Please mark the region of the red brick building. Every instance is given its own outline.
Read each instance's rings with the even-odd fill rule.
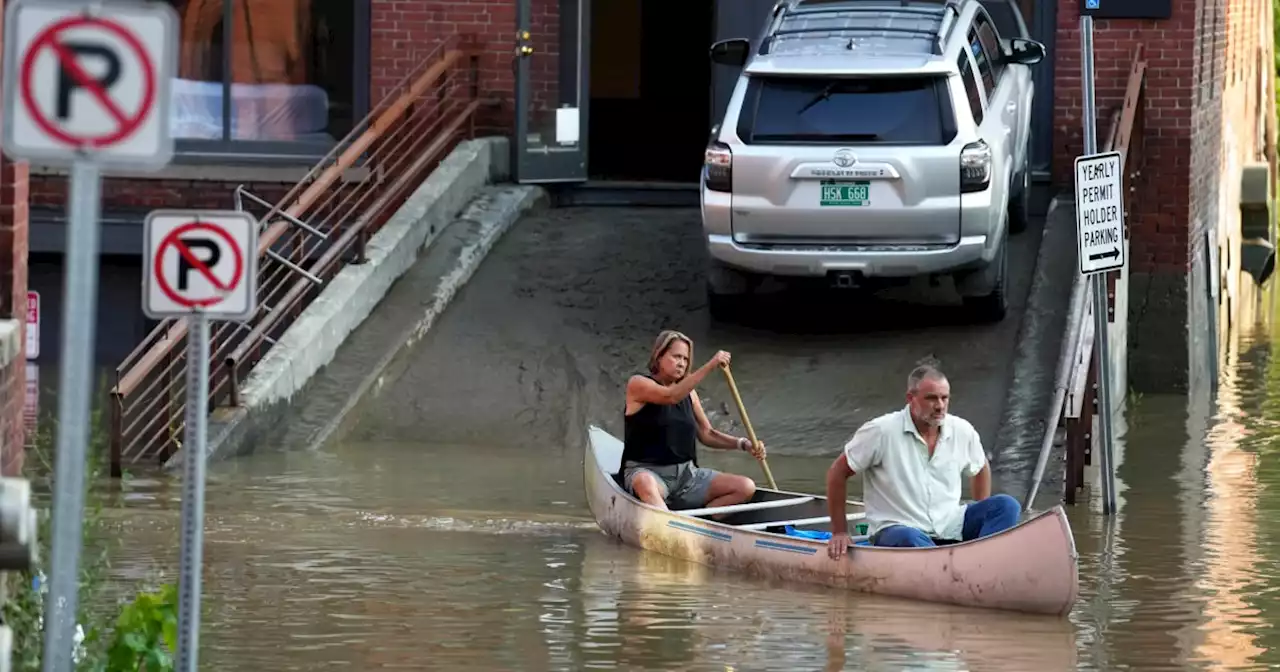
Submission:
[[[696,182],[705,139],[726,101],[735,73],[709,63],[706,48],[715,39],[755,34],[775,0],[709,0],[676,4],[639,0],[170,0],[181,19],[181,53],[172,117],[178,152],[171,166],[155,174],[114,174],[103,184],[103,253],[137,266],[142,217],[156,207],[232,207],[232,190],[241,183],[268,199],[289,187],[445,36],[456,31],[473,35],[481,51],[480,87],[497,105],[486,112],[480,131],[512,135],[522,177],[542,181],[614,179]],[[1187,328],[1189,270],[1212,230],[1218,242],[1231,239],[1232,170],[1273,152],[1271,6],[1268,0],[1173,0],[1167,19],[1099,19],[1096,34],[1098,108],[1103,115],[1121,100],[1134,46],[1144,44],[1149,62],[1141,127],[1147,168],[1135,183],[1131,221],[1132,345]],[[1051,57],[1038,66],[1033,158],[1038,177],[1069,188],[1069,163],[1080,150],[1078,1],[1019,0],[1033,36],[1047,43]],[[51,274],[61,251],[65,178],[59,171],[2,162],[0,170],[0,317],[22,319],[28,249]],[[1130,374],[1135,387],[1175,389],[1185,386],[1185,373],[1145,364],[1138,354]],[[125,280],[120,310],[138,312],[135,290]],[[44,352],[56,355],[59,334],[43,328]],[[57,291],[48,290],[43,315],[58,315]]]
[[[1275,59],[1271,0],[1172,0],[1168,19],[1097,20],[1095,24],[1096,98],[1100,115],[1122,101],[1135,47],[1142,44],[1148,64],[1139,130],[1142,171],[1135,178],[1129,200],[1130,261],[1128,361],[1130,385],[1139,391],[1185,390],[1198,354],[1185,355],[1219,310],[1205,305],[1206,289],[1191,278],[1216,284],[1229,318],[1254,294],[1249,280],[1240,273],[1240,186],[1242,165],[1268,162],[1275,183]],[[1070,187],[1072,158],[1082,152],[1079,26],[1079,0],[1058,2],[1054,94],[1054,183]],[[1212,278],[1209,257],[1219,270]]]

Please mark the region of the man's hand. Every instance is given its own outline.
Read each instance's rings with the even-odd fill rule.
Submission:
[[[828,554],[831,559],[838,560],[844,556],[847,547],[850,543],[850,536],[846,533],[834,533],[828,542]]]

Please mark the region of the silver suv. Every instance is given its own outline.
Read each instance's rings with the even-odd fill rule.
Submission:
[[[1023,229],[1027,221],[1029,129],[1034,90],[1030,67],[1044,58],[1044,45],[1026,38],[1025,26],[1013,0],[989,0],[1020,35],[1003,37],[981,0],[781,0],[775,7],[755,50],[746,38],[717,42],[710,51],[714,63],[743,67],[722,122],[713,131],[701,177],[702,220],[709,253],[708,294],[713,314],[721,315],[765,277],[828,278],[838,287],[877,286],[921,276],[951,276],[959,294],[980,319],[998,321],[1006,315],[1006,251],[1009,232]]]

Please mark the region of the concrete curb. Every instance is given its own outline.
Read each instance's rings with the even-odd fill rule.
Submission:
[[[396,345],[386,352],[361,380],[339,412],[331,416],[328,422],[312,436],[306,448],[313,449],[340,435],[340,430],[353,409],[376,387],[380,387],[385,381],[385,373],[395,360],[412,347],[426,335],[457,294],[466,284],[496,243],[525,212],[548,201],[548,195],[542,188],[529,186],[512,186],[488,198],[481,196],[459,217],[459,224],[470,224],[470,230],[463,234],[461,248],[456,255],[456,263],[444,273],[421,314],[395,341]]]
[[[396,280],[412,267],[423,249],[429,247],[454,220],[456,216],[488,183],[508,177],[507,138],[495,137],[461,142],[414,192],[366,246],[366,263],[343,268],[328,284],[319,297],[303,311],[242,384],[242,407],[214,409],[209,420],[207,455],[241,454],[251,449],[252,439],[260,430],[255,419],[269,420],[277,415],[321,368],[330,362],[348,336],[369,316]],[[166,469],[181,465],[181,450],[165,464]]]
[[[1058,359],[1067,325],[1066,313],[1075,271],[1074,211],[1070,202],[1063,202],[1060,195],[1051,199],[1044,221],[1039,249],[1027,300],[1025,315],[1019,329],[1002,420],[993,451],[992,470],[1001,491],[1021,499],[1028,490],[1028,480],[1033,472],[1045,431],[1045,418],[1051,402]],[[1051,494],[1054,488],[1045,486],[1062,481],[1052,455],[1040,491],[1041,495]]]

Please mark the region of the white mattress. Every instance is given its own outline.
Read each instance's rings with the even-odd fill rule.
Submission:
[[[233,83],[231,87],[232,107],[232,138],[242,140],[296,140],[319,136],[329,138],[324,131],[328,124],[328,95],[322,88],[312,85],[256,84]],[[176,138],[220,139],[222,131],[222,83],[179,79],[172,80],[171,112],[171,131]]]

